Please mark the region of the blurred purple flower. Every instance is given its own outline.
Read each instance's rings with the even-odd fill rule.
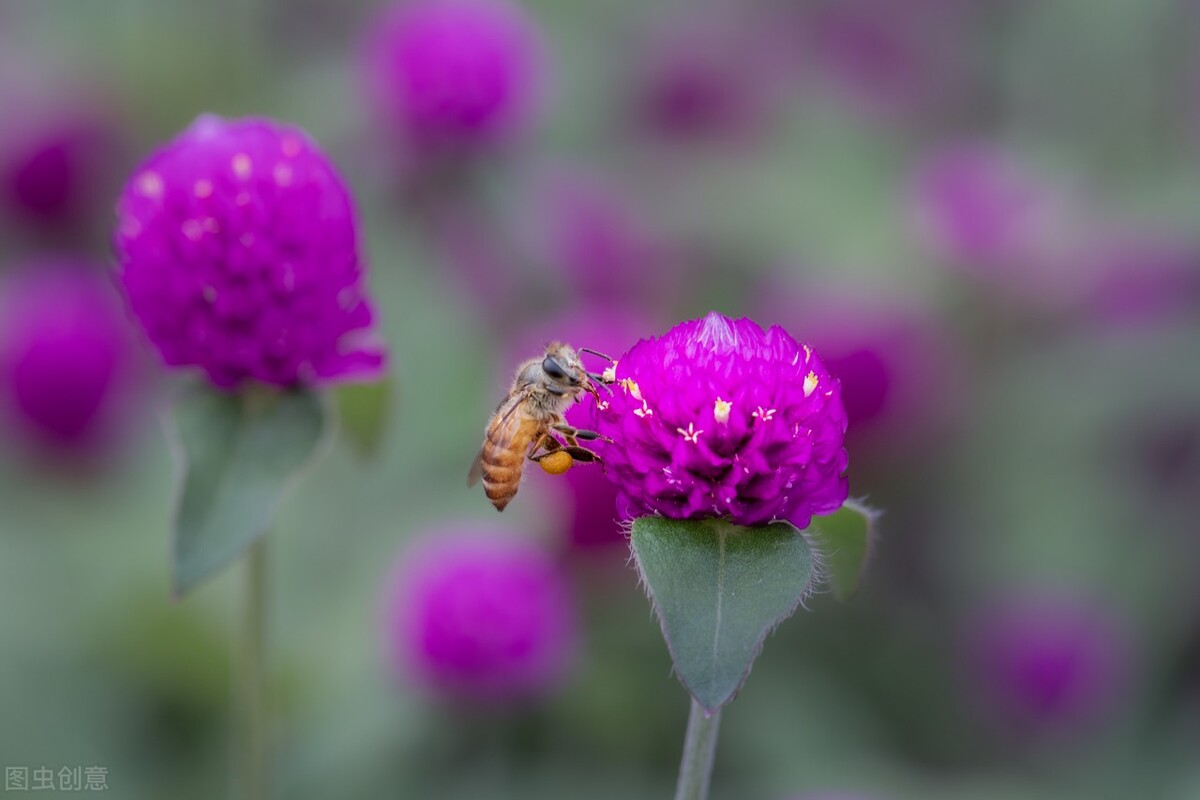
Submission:
[[[970,683],[985,714],[996,723],[1017,733],[1077,731],[1102,721],[1122,700],[1130,673],[1131,644],[1127,629],[1104,602],[1061,593],[1037,591],[1005,599],[978,613],[969,623],[967,665]]]
[[[643,56],[636,62],[633,102],[636,119],[649,130],[673,141],[690,140],[737,142],[761,130],[769,114],[773,82],[765,56],[769,52],[745,9],[718,9],[711,6],[703,11],[693,9],[667,17],[651,35]]]
[[[469,305],[473,315],[487,320],[491,328],[500,328],[517,318],[526,295],[528,282],[516,250],[494,221],[471,206],[445,203],[428,219],[426,227],[439,260],[439,274],[462,301]]]
[[[963,57],[970,50],[961,44],[966,37],[964,12],[970,4],[944,0],[854,0],[803,7],[799,12],[806,67],[864,111],[886,115],[928,113],[951,98],[961,95],[968,68]]]
[[[542,260],[563,272],[578,298],[583,302],[646,303],[661,295],[664,287],[670,280],[671,269],[666,246],[646,223],[646,212],[602,175],[580,168],[562,168],[547,172],[535,181],[529,219],[529,237]]]
[[[563,681],[571,665],[577,638],[577,622],[571,590],[558,566],[532,541],[519,538],[510,530],[473,522],[447,526],[422,537],[405,551],[393,570],[384,605],[385,645],[392,664],[402,676],[445,698],[489,704],[528,700],[549,694]]]
[[[0,204],[18,223],[60,236],[78,232],[99,216],[101,196],[106,188],[116,147],[116,134],[109,118],[82,101],[60,96],[53,104],[45,98],[30,102],[5,97],[6,121],[0,129]]]
[[[1044,238],[1056,220],[1058,201],[1053,189],[1012,154],[996,146],[982,143],[953,143],[936,150],[918,166],[912,180],[910,201],[918,236],[931,253],[949,263],[988,270],[1023,261],[1037,254]]]
[[[809,346],[800,344],[778,325],[765,332],[750,319],[732,320],[712,311],[707,317],[679,324],[662,337],[640,341],[619,358],[614,372],[618,385],[593,411],[593,427],[614,441],[597,447],[605,460],[605,474],[618,485],[620,513],[629,517],[656,513],[679,519],[727,517],[737,524],[752,526],[783,518],[804,529],[813,515],[835,511],[847,499],[847,454],[843,446],[847,422],[839,384]]]
[[[849,425],[848,437],[855,452],[884,448],[905,450],[926,440],[946,425],[953,409],[956,366],[948,336],[932,313],[890,298],[869,298],[839,290],[803,291],[780,285],[768,285],[759,304],[763,318],[803,323],[810,344],[819,351],[827,368],[839,379]]]
[[[329,160],[302,130],[263,119],[226,120],[207,114],[145,161],[128,181],[119,203],[115,248],[119,263],[119,277],[130,307],[168,366],[199,366],[215,386],[231,389],[250,379],[280,386],[378,376],[385,358],[373,334],[373,316],[365,296],[356,217],[348,191]]]
[[[960,142],[943,145],[916,167],[911,180],[907,199],[915,236],[932,257],[983,280],[1006,295],[1033,306],[1060,307],[1076,303],[1089,278],[1081,272],[1078,254],[1087,235],[1086,226],[1091,209],[1060,182],[1038,173],[1015,154],[991,143]]]
[[[1082,249],[1080,257],[1085,263],[1080,270],[1091,276],[1085,311],[1099,323],[1131,325],[1148,324],[1183,315],[1200,308],[1200,245],[1171,236],[1126,229],[1109,223],[1091,237]]]
[[[543,82],[542,46],[535,25],[520,6],[501,0],[413,0],[392,5],[373,24],[365,45],[366,80],[371,99],[384,120],[398,129],[416,155],[451,155],[501,143],[528,127],[537,109]]]
[[[82,453],[112,442],[128,410],[135,357],[131,334],[115,293],[98,266],[78,261],[61,260],[25,264],[7,278],[0,293],[0,402],[17,431],[35,443],[61,453]]]

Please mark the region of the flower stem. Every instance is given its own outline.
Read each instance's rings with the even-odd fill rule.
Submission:
[[[235,764],[235,796],[241,800],[264,800],[267,796],[266,770],[267,766],[266,717],[264,698],[264,666],[266,619],[266,575],[267,571],[266,538],[265,534],[248,550],[245,567],[246,579],[242,601],[241,639],[235,677],[235,699],[236,731],[234,760]]]
[[[714,759],[720,720],[720,709],[709,714],[696,700],[692,699],[676,793],[675,800],[707,800]]]

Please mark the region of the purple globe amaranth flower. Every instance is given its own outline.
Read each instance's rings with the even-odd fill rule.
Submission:
[[[415,0],[392,5],[374,25],[365,46],[366,79],[371,98],[385,121],[399,130],[417,155],[454,153],[499,144],[527,127],[537,109],[542,79],[542,47],[534,24],[520,7],[505,0]]]
[[[577,166],[546,169],[533,183],[526,221],[531,248],[542,261],[560,271],[575,295],[583,303],[648,303],[664,294],[674,277],[673,258],[664,236],[648,221],[652,216],[636,202],[633,195],[604,173]]]
[[[402,676],[447,699],[489,704],[518,702],[547,695],[565,678],[573,660],[577,636],[577,621],[571,589],[558,565],[535,542],[515,536],[513,531],[475,523],[462,523],[431,532],[410,545],[397,562],[384,601],[384,639],[390,663]]]
[[[215,386],[229,389],[249,380],[282,386],[378,376],[385,362],[382,347],[374,340],[373,316],[365,296],[356,217],[350,195],[330,161],[301,129],[263,119],[226,120],[207,114],[144,162],[130,178],[119,201],[115,248],[119,263],[118,277],[132,311],[168,366],[199,366]]]
[[[135,354],[132,335],[121,309],[119,301],[98,265],[64,259],[22,265],[0,286],[0,405],[21,437],[60,453],[82,453],[111,442],[124,420],[133,387]]]
[[[1200,244],[1174,234],[1141,229],[1137,226],[1103,219],[1080,249],[1081,272],[1088,276],[1082,302],[1084,314],[1105,327],[1149,325],[1186,317],[1200,308]]]
[[[1006,597],[979,611],[969,623],[964,664],[978,706],[988,722],[1018,733],[1079,731],[1087,726],[1102,722],[1121,701],[1130,681],[1132,648],[1127,627],[1101,600],[1094,600],[1065,591],[1036,589],[1024,594]]]
[[[971,5],[957,0],[844,0],[836,3],[798,4],[786,10],[796,21],[799,35],[796,45],[801,51],[799,69],[812,75],[820,85],[857,110],[874,116],[911,118],[932,115],[966,93],[971,65],[967,62]]]
[[[78,227],[82,216],[96,196],[97,173],[104,171],[96,164],[104,158],[106,143],[102,132],[80,123],[69,121],[55,128],[38,130],[36,136],[19,143],[10,142],[1,168],[6,205],[16,217],[43,227],[69,230]]]
[[[605,462],[605,472],[619,487],[619,511],[632,517],[656,513],[677,519],[728,518],[736,524],[754,526],[781,519],[805,529],[814,515],[836,511],[848,497],[847,454],[843,445],[847,422],[839,381],[829,373],[816,353],[776,325],[765,332],[750,319],[733,320],[714,312],[701,319],[681,323],[660,338],[640,341],[617,360],[614,391],[593,408],[593,426],[614,441],[597,446]]]
[[[692,141],[736,143],[753,139],[768,123],[776,104],[775,81],[767,57],[770,52],[756,23],[756,15],[741,8],[710,6],[704,9],[692,8],[665,16],[651,32],[643,53],[634,60],[638,71],[631,83],[633,88],[632,109],[636,123],[673,143]]]
[[[824,363],[839,379],[849,424],[848,438],[852,451],[892,451],[909,455],[949,428],[957,410],[955,401],[960,394],[958,361],[949,336],[933,312],[919,304],[891,297],[870,298],[841,287],[796,287],[777,280],[765,283],[757,306],[767,318],[803,321],[808,341],[821,352]]]
[[[930,255],[1029,305],[1055,307],[1074,302],[1084,281],[1077,256],[1090,212],[1082,198],[1061,179],[1039,172],[1016,153],[991,142],[953,142],[939,147],[914,169],[907,198],[915,239]]]

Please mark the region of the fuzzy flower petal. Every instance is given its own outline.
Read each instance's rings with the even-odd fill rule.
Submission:
[[[119,432],[123,408],[129,405],[134,354],[133,341],[115,293],[92,263],[64,260],[31,264],[8,275],[0,288],[0,409],[27,438],[65,454],[81,454],[93,446],[107,443]]]
[[[453,525],[421,538],[400,557],[384,601],[384,639],[391,662],[402,675],[445,699],[492,704],[517,702],[545,695],[561,682],[571,664],[577,632],[573,601],[565,576],[549,555],[529,540],[514,536],[512,531],[474,524]]]
[[[704,318],[682,323],[660,338],[641,341],[616,361],[614,392],[592,411],[594,428],[614,441],[599,447],[607,474],[619,488],[619,510],[633,517],[655,513],[682,520],[724,516],[739,525],[755,526],[783,518],[804,529],[813,515],[836,511],[848,497],[847,456],[843,443],[847,422],[839,385],[814,352],[777,326],[765,331],[749,319],[732,320],[714,312]]]
[[[536,110],[541,80],[541,45],[533,22],[520,7],[502,0],[419,0],[392,5],[377,20],[365,45],[366,81],[381,117],[399,131],[417,153],[445,153],[497,144],[527,126]]]
[[[329,160],[302,130],[263,119],[228,120],[203,115],[188,129],[149,158],[131,177],[119,201],[115,248],[119,263],[119,279],[132,311],[168,366],[200,366],[214,385],[230,389],[249,379],[279,386],[378,376],[385,357],[372,332],[373,316],[363,286],[356,217],[348,191]]]

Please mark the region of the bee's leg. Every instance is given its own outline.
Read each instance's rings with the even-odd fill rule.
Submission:
[[[563,445],[553,436],[547,431],[542,434],[535,442],[527,455],[527,459],[537,462],[541,460],[550,454],[558,450],[563,449]]]
[[[577,440],[599,440],[608,442],[612,442],[611,439],[597,432],[589,430],[576,428],[566,423],[555,423],[552,427],[557,431],[562,432],[569,445],[577,445]]]
[[[602,460],[598,454],[593,451],[580,446],[567,445],[564,449],[575,461],[587,463],[602,463]]]

